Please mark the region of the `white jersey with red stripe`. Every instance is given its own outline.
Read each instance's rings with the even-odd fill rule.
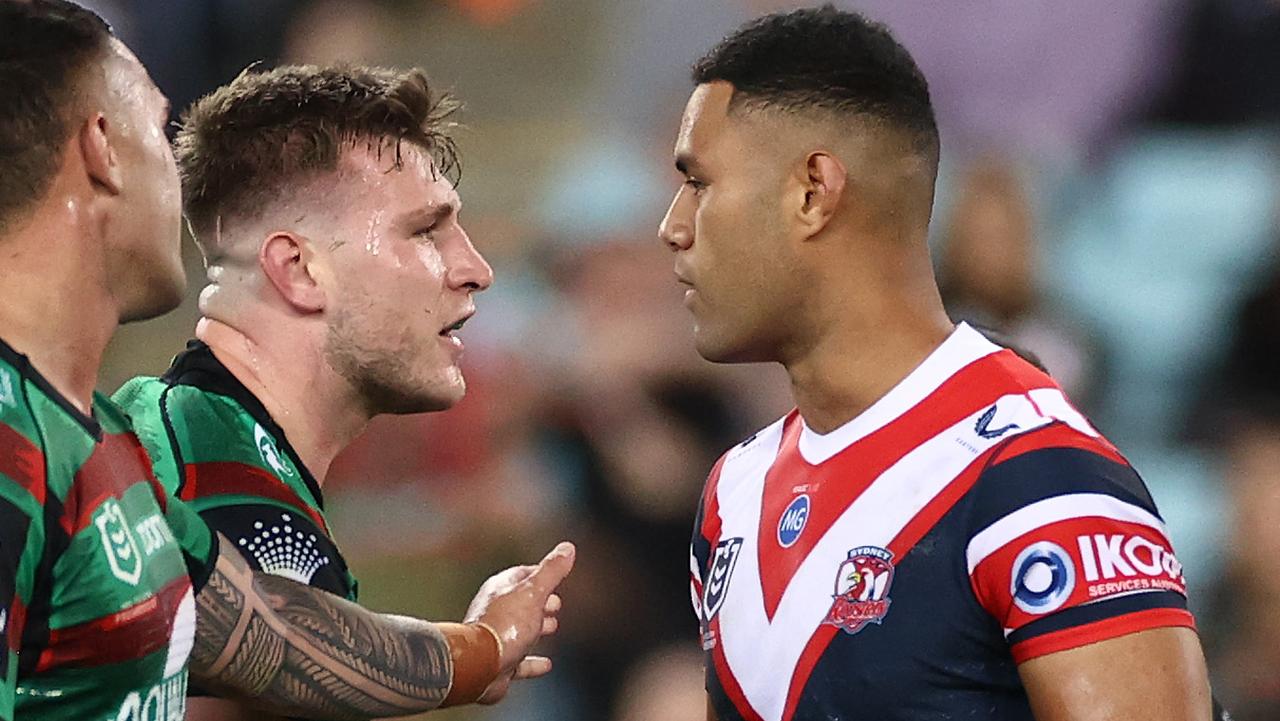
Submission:
[[[712,470],[699,510],[691,553],[692,593],[707,656],[707,688],[720,721],[1033,719],[1016,665],[1031,658],[1159,626],[1195,626],[1187,607],[1183,574],[1149,492],[1126,460],[1072,407],[1053,379],[963,324],[931,356],[870,409],[829,434],[816,434],[794,411],[725,454]]]

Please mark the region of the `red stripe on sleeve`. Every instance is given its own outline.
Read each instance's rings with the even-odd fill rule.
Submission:
[[[14,429],[0,422],[0,472],[23,488],[42,506],[46,499],[46,483],[44,457],[39,448]]]
[[[263,469],[241,463],[228,461],[187,464],[185,468],[186,481],[180,494],[181,500],[188,501],[195,499],[234,494],[256,496],[286,504],[307,516],[317,527],[330,534],[329,529],[322,515],[308,504],[283,482]]]
[[[1095,622],[1042,635],[1017,643],[1010,648],[1016,662],[1020,664],[1037,657],[1084,646],[1090,644],[1156,628],[1177,627],[1196,628],[1193,616],[1187,610],[1170,608],[1159,608],[1140,611],[1100,620]]]

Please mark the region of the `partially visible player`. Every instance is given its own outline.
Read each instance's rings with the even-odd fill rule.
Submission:
[[[205,258],[208,274],[196,336],[161,378],[136,378],[114,396],[129,412],[165,487],[194,506],[211,526],[227,536],[253,568],[300,581],[355,600],[355,584],[328,527],[321,487],[331,461],[376,414],[434,411],[452,407],[465,393],[458,331],[475,310],[472,295],[489,287],[493,273],[460,224],[461,201],[449,177],[456,158],[449,130],[456,101],[432,88],[423,72],[357,67],[287,66],[264,72],[247,71],[186,110],[176,144],[188,224]],[[257,717],[221,699],[196,698],[190,703],[193,720]]]
[[[489,580],[472,603],[465,624],[440,624],[375,614],[337,597],[277,576],[255,573],[194,512],[162,491],[125,416],[93,390],[104,347],[119,323],[151,317],[175,306],[185,285],[178,250],[180,208],[177,172],[164,132],[168,105],[136,59],[95,14],[62,0],[0,1],[0,308],[0,640],[0,719],[148,721],[183,718],[188,671],[219,690],[251,698],[262,708],[316,718],[369,718],[432,709],[447,701],[497,700],[511,679],[546,672],[546,660],[525,657],[540,636],[555,629],[553,588],[572,566],[572,547],[560,548],[537,566],[513,568]]]
[[[763,17],[731,35],[699,61],[675,149],[676,168],[686,177],[660,227],[695,322],[695,347],[712,362],[780,362],[789,374],[797,409],[724,455],[712,471],[700,506],[692,547],[692,583],[706,651],[709,715],[725,721],[791,719],[1125,721],[1207,721],[1212,709],[1203,656],[1186,601],[1184,576],[1151,496],[1135,471],[1069,402],[1050,377],[943,312],[926,245],[939,151],[938,134],[925,80],[910,57],[884,27],[829,6]]]

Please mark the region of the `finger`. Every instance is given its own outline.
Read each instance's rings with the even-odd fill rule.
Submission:
[[[557,614],[562,609],[562,600],[558,594],[553,593],[548,598],[544,608],[544,613],[551,615]]]
[[[568,574],[572,569],[574,562],[576,550],[573,544],[568,542],[562,542],[555,547],[539,564],[537,568],[529,578],[540,591],[550,594]]]
[[[555,634],[558,629],[559,622],[557,618],[553,616],[548,616],[543,619],[542,631],[541,632],[543,636],[551,635]]]
[[[514,679],[525,679],[536,678],[548,674],[552,669],[552,663],[549,658],[540,656],[528,656],[520,662],[515,671]]]

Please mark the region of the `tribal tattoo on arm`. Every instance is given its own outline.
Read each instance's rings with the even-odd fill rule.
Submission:
[[[198,614],[197,632],[190,665],[191,676],[210,689],[247,700],[253,705],[277,713],[320,719],[362,719],[410,714],[439,707],[449,691],[453,671],[449,643],[436,626],[421,620],[375,613],[321,590],[270,575],[255,573],[234,550],[221,552],[211,576],[196,599]],[[222,549],[231,545],[222,538]]]

